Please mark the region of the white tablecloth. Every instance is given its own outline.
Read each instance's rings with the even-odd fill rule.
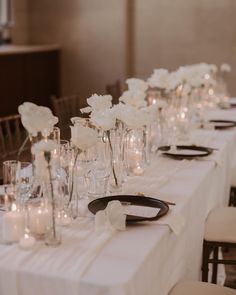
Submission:
[[[166,174],[175,169],[180,162],[155,155],[150,166],[142,177],[131,177],[124,187],[124,193],[133,193],[142,192],[149,196],[155,197],[165,200],[176,202],[176,206],[172,207],[167,220],[175,216],[182,216],[185,223],[181,232],[177,235],[168,226],[159,224],[155,222],[128,226],[126,231],[116,233],[103,246],[96,258],[92,260],[90,265],[81,272],[83,261],[86,257],[86,251],[91,250],[97,238],[92,230],[92,226],[89,222],[86,228],[76,223],[72,228],[63,230],[63,244],[57,248],[49,248],[39,243],[33,251],[23,251],[16,245],[0,245],[0,295],[7,295],[62,295],[66,294],[91,295],[166,295],[173,285],[181,279],[199,279],[200,275],[202,244],[205,220],[210,210],[215,207],[226,205],[228,201],[231,176],[231,164],[236,142],[236,129],[225,131],[201,131],[200,138],[204,140],[211,139],[210,146],[218,149],[209,157],[198,160],[191,161],[188,165],[184,165],[164,183],[161,181],[161,175]],[[223,116],[226,112],[220,111]]]

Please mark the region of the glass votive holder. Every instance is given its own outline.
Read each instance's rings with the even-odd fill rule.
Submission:
[[[35,238],[41,240],[39,239],[44,239],[47,232],[50,227],[52,210],[50,206],[46,203],[39,201],[35,201],[37,202],[30,202],[28,205],[28,224],[30,231]]]
[[[3,215],[2,220],[2,239],[4,243],[10,244],[18,242],[20,240],[24,233],[25,225],[25,215],[24,211],[20,210],[15,203],[12,203],[10,210]]]
[[[88,197],[92,199],[93,199],[106,196],[108,187],[108,183],[110,175],[103,172],[99,171],[90,170],[85,177],[87,185],[88,193]]]
[[[45,238],[45,245],[53,247],[56,247],[60,245],[61,243],[61,226],[59,225],[55,222],[54,224],[51,224],[46,233]]]

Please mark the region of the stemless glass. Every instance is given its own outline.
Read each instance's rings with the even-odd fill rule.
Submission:
[[[17,187],[17,194],[20,201],[20,202],[24,203],[29,199],[30,195],[31,188],[33,180],[33,168],[32,163],[28,162],[20,162],[20,168],[18,176]]]

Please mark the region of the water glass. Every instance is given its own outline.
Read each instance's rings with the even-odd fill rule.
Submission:
[[[87,174],[85,178],[86,178],[88,193],[89,198],[96,199],[94,198],[105,197],[107,193],[107,192],[109,177],[110,176],[109,174],[102,170],[90,170]]]

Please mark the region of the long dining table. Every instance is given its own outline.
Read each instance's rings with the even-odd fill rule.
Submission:
[[[207,157],[179,161],[168,158],[158,153],[152,155],[151,162],[142,176],[135,176],[129,177],[123,187],[122,194],[135,194],[142,193],[147,196],[176,203],[175,207],[171,205],[167,215],[159,220],[128,225],[124,231],[118,231],[109,236],[98,237],[94,230],[94,217],[80,218],[67,228],[62,228],[62,244],[56,248],[45,246],[43,242],[38,242],[34,248],[27,251],[22,249],[16,244],[10,245],[0,244],[0,295],[63,295],[67,294],[74,295],[167,295],[170,290],[178,281],[188,279],[199,280],[201,276],[202,247],[205,221],[210,211],[214,208],[227,205],[235,161],[236,139],[236,127],[223,130],[196,130],[191,135],[192,143],[210,147],[214,149],[213,153]],[[236,108],[227,110],[213,110],[208,113],[210,118],[236,120]]]

